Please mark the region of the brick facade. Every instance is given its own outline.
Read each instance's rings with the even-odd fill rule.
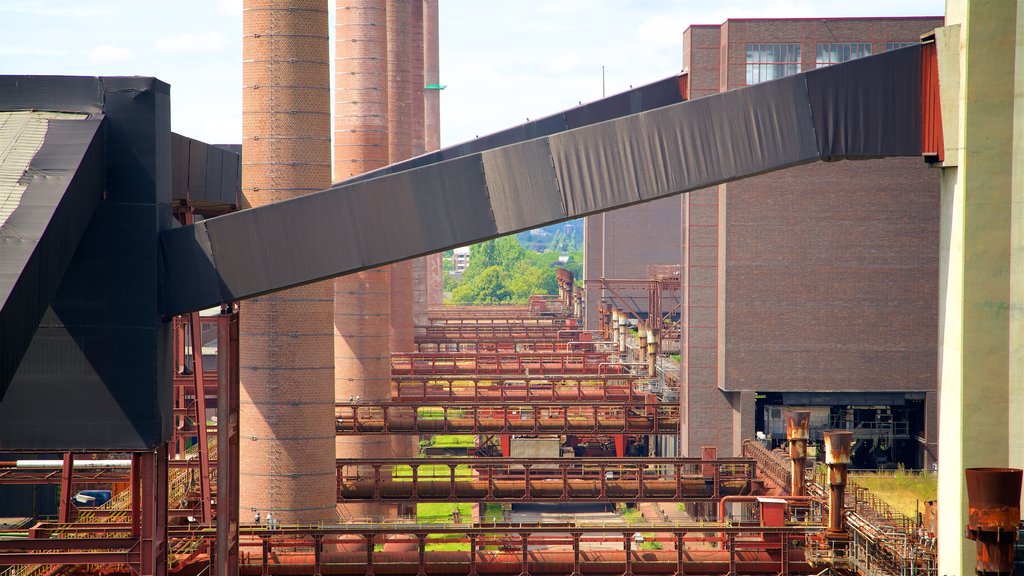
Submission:
[[[701,446],[715,445],[723,456],[738,453],[742,439],[754,436],[755,393],[809,391],[848,392],[926,392],[924,431],[927,443],[925,463],[935,456],[936,431],[938,266],[938,175],[917,158],[898,158],[856,162],[820,163],[772,173],[685,195],[679,200],[680,236],[651,221],[652,211],[644,206],[623,209],[587,219],[587,271],[618,270],[642,278],[647,264],[665,263],[666,249],[652,255],[648,247],[679,242],[683,276],[684,324],[681,340],[681,455],[699,455]],[[941,18],[878,19],[730,20],[719,26],[692,26],[683,33],[683,71],[688,77],[691,99],[746,85],[747,43],[799,43],[801,71],[815,68],[818,43],[869,42],[872,55],[885,51],[889,42],[911,42],[943,23]],[[644,241],[613,245],[609,231],[624,229],[648,230]],[[588,293],[587,312],[596,309],[597,301]]]

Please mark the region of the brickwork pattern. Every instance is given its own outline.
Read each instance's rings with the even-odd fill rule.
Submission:
[[[243,513],[271,513],[283,522],[328,522],[336,519],[333,450],[333,379],[330,282],[301,287],[246,301],[241,308],[240,347],[240,505]],[[309,0],[246,0],[243,10],[243,206],[259,206],[328,187],[330,183],[330,141],[327,12],[321,1]]]
[[[389,140],[389,109],[387,7],[385,0],[344,0],[336,4],[336,29],[335,76],[336,82],[334,172],[336,181],[387,165],[390,159]],[[391,267],[383,267],[334,279],[334,394],[339,403],[357,398],[364,400],[384,400],[390,397]],[[388,437],[338,436],[335,440],[335,456],[341,458],[364,458],[382,455],[396,456]],[[347,504],[337,506],[342,518],[378,517],[386,510],[377,504]]]

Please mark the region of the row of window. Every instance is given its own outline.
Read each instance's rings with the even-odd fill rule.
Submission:
[[[797,43],[747,43],[746,58],[746,81],[748,85],[789,76],[801,71],[801,46]],[[854,42],[852,43],[818,43],[816,51],[816,67],[821,67],[871,55],[871,44],[864,42]],[[915,42],[886,42],[886,51],[913,45]]]

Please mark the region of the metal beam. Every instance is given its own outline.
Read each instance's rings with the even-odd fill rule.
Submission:
[[[920,46],[913,46],[806,72],[784,78],[533,139],[527,139],[367,180],[341,184],[326,191],[215,218],[160,234],[165,263],[161,313],[170,316],[370,268],[551,223],[597,213],[814,161],[921,155]]]

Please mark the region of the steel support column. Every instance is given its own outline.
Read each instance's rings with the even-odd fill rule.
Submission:
[[[206,399],[204,381],[204,371],[202,355],[202,333],[201,318],[199,312],[192,312],[190,316],[190,326],[193,362],[193,387],[195,396],[196,416],[196,427],[198,435],[198,451],[200,471],[200,488],[202,500],[201,509],[201,521],[206,524],[212,520],[212,499],[210,467],[209,441],[207,428]]]
[[[73,505],[72,494],[72,481],[73,475],[74,457],[71,452],[64,453],[60,489],[60,501],[58,518],[60,523],[67,523],[71,521],[71,512]]]
[[[133,461],[137,461],[139,485],[132,485],[132,489],[141,492],[139,504],[141,508],[140,528],[141,563],[139,572],[140,576],[168,576],[167,520],[168,500],[167,445],[163,443],[152,452],[133,453]]]
[[[218,457],[217,461],[218,477],[216,532],[216,576],[237,576],[239,569],[239,451],[239,317],[236,311],[228,311],[218,317]]]

